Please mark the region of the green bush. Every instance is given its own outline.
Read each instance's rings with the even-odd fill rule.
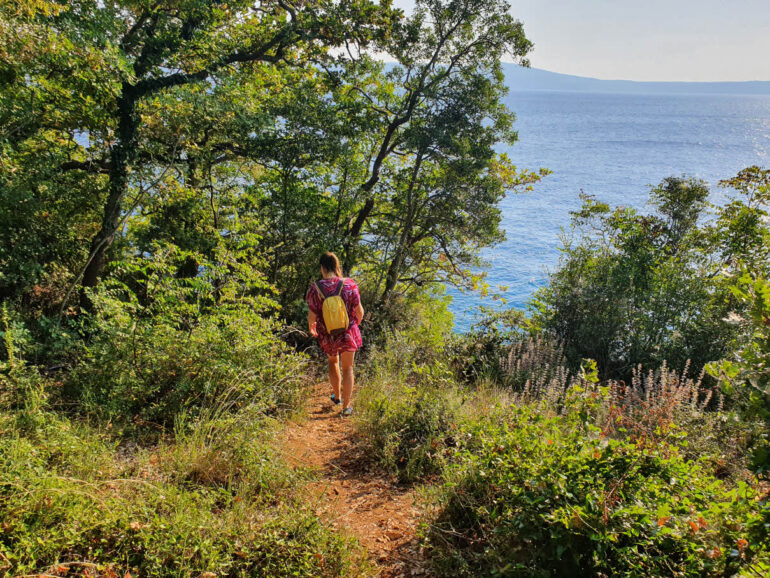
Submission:
[[[746,318],[737,317],[736,321],[746,327],[749,339],[733,358],[710,364],[709,371],[719,379],[723,390],[738,405],[744,424],[759,420],[764,427],[751,439],[751,468],[758,477],[766,481],[770,478],[770,283],[767,278],[746,272],[737,280],[737,284],[732,288],[736,296],[746,307]],[[766,493],[762,500],[762,518],[754,525],[755,535],[770,550],[770,497]],[[765,171],[765,185],[762,191],[766,202],[770,193],[767,181],[770,177],[770,172]]]
[[[738,280],[736,285],[732,288],[737,298],[746,305],[747,314],[745,319],[735,315],[737,322],[746,327],[749,336],[748,343],[732,358],[710,364],[708,368],[712,375],[720,380],[721,387],[729,397],[735,400],[742,411],[745,419],[761,419],[765,425],[765,434],[762,439],[758,439],[754,449],[754,471],[762,477],[770,478],[770,442],[767,437],[770,427],[770,281],[764,278],[753,276],[749,273],[744,273]]]
[[[571,236],[565,238],[562,262],[550,278],[547,286],[537,292],[532,303],[532,324],[561,342],[572,366],[582,358],[595,358],[604,377],[628,379],[633,368],[640,364],[646,369],[659,367],[666,359],[673,368],[681,370],[689,359],[698,372],[707,362],[725,357],[735,350],[735,342],[742,337],[738,327],[726,320],[737,304],[720,272],[733,271],[742,260],[764,268],[768,230],[763,200],[754,190],[754,184],[742,180],[755,178],[743,171],[736,179],[722,184],[738,188],[743,196],[707,215],[709,189],[704,182],[693,179],[669,177],[651,191],[652,214],[643,214],[629,207],[612,207],[585,195],[582,209],[574,214]]]
[[[63,397],[78,399],[86,411],[110,420],[129,421],[161,428],[170,427],[179,411],[192,412],[228,391],[237,390],[239,399],[262,404],[267,412],[286,411],[296,407],[302,388],[304,357],[293,352],[277,338],[277,324],[269,315],[272,302],[256,291],[266,291],[264,286],[253,287],[230,260],[212,264],[196,256],[202,272],[192,278],[178,277],[177,270],[191,255],[171,247],[159,250],[151,259],[142,259],[123,266],[116,280],[105,281],[91,296],[94,312],[83,324],[90,335],[78,364],[67,377]]]
[[[415,482],[440,472],[445,455],[451,453],[452,437],[465,396],[459,386],[443,345],[441,322],[438,328],[431,322],[430,310],[426,316],[415,315],[415,322],[407,329],[384,334],[382,348],[376,347],[369,353],[360,371],[360,381],[363,385],[356,400],[356,427],[368,453],[387,470],[398,475],[402,482]],[[439,321],[444,320],[444,304],[439,304]]]
[[[492,419],[468,424],[458,436],[460,447],[456,462],[447,469],[428,536],[441,575],[571,576],[580,575],[632,576],[686,575],[690,576],[731,575],[748,565],[757,554],[756,545],[750,542],[749,525],[756,516],[755,494],[742,483],[732,489],[706,473],[698,463],[685,461],[675,446],[664,443],[652,445],[605,437],[591,419],[602,397],[575,385],[568,394],[567,408],[558,416],[537,405],[512,406]]]
[[[24,324],[13,317],[5,303],[0,310],[0,338],[3,342],[0,353],[0,410],[13,411],[17,426],[35,428],[40,412],[47,404],[51,381],[40,374],[38,370],[27,363],[24,357],[24,349],[29,346],[29,336]]]
[[[89,572],[100,575],[191,576],[211,571],[219,576],[323,576],[360,575],[367,567],[354,543],[325,527],[299,499],[297,482],[303,474],[288,469],[278,458],[267,417],[250,407],[233,414],[228,408],[217,408],[182,428],[186,433],[174,444],[168,441],[158,447],[119,446],[93,428],[41,411],[38,429],[17,429],[13,415],[0,412],[0,560],[7,575]]]
[[[357,400],[357,429],[372,456],[387,469],[397,474],[401,482],[412,482],[424,480],[426,476],[440,473],[445,457],[454,442],[453,434],[457,426],[456,421],[457,411],[462,399],[457,389],[421,388],[402,384],[374,386],[370,381]]]
[[[440,472],[445,451],[452,442],[451,434],[456,426],[456,418],[462,399],[452,371],[445,362],[436,359],[428,363],[418,364],[413,359],[411,341],[399,335],[389,338],[385,350],[373,352],[364,368],[361,380],[366,385],[361,390],[356,401],[356,427],[371,456],[388,470],[397,474],[402,482],[413,482]]]
[[[526,341],[528,337],[526,330],[529,324],[523,311],[513,309],[496,311],[485,308],[480,308],[481,317],[478,323],[474,324],[467,333],[453,336],[448,350],[457,373],[465,382],[484,380],[501,383],[506,380],[506,369],[505,364],[512,349],[519,343]]]

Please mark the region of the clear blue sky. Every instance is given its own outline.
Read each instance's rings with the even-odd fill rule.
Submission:
[[[679,81],[719,81],[770,80],[770,0],[512,0],[512,14],[524,23],[526,34],[536,44],[530,58],[533,67],[564,73],[608,79]],[[394,0],[395,5],[408,11],[414,6],[414,0]]]

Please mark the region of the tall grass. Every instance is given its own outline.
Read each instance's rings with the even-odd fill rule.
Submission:
[[[600,380],[593,363],[587,360],[578,371],[567,368],[560,345],[536,338],[516,343],[500,356],[497,371],[479,372],[484,378],[469,382],[461,360],[439,352],[408,364],[391,373],[384,369],[409,356],[410,344],[395,337],[385,350],[375,355],[363,377],[356,425],[369,454],[404,483],[430,483],[431,509],[425,518],[426,542],[441,576],[509,575],[516,576],[621,575],[730,575],[768,557],[762,546],[751,541],[759,510],[747,471],[747,440],[758,433],[754,425],[725,412],[720,393],[705,383],[702,375],[688,376],[689,366],[678,372],[663,365],[656,371],[635,370],[629,382]]]
[[[503,385],[515,391],[524,390],[528,392],[538,392],[568,382],[571,373],[567,368],[567,360],[562,346],[558,343],[539,336],[518,341],[511,346],[506,355],[502,356],[500,363]]]
[[[18,430],[10,413],[0,413],[0,480],[1,558],[9,575],[34,574],[62,575],[88,567],[102,575],[189,576],[209,572],[226,576],[336,576],[361,574],[367,565],[356,544],[325,527],[302,501],[299,483],[309,474],[290,469],[281,459],[273,434],[276,428],[258,407],[248,406],[235,413],[213,407],[210,414],[197,416],[194,424],[180,424],[179,437],[156,446],[125,449],[88,426],[46,412],[40,415],[43,431]]]
[[[141,429],[153,427],[137,420],[102,420],[112,412],[58,411],[47,400],[58,401],[60,384],[45,378],[18,353],[16,329],[5,323],[6,360],[0,368],[0,510],[0,575],[17,575],[194,576],[210,573],[220,576],[359,576],[370,571],[363,552],[353,540],[327,528],[302,500],[302,483],[311,473],[287,466],[277,445],[281,422],[274,416],[291,409],[302,378],[302,357],[287,355],[284,368],[278,355],[271,357],[261,349],[251,348],[262,356],[251,360],[213,359],[219,366],[210,377],[222,376],[214,391],[186,391],[188,403],[161,406],[172,426],[145,436]],[[175,342],[159,343],[157,360],[143,354],[136,359],[167,368],[170,359],[179,367],[203,348],[182,348]],[[106,370],[110,359],[89,362]],[[136,404],[136,400],[118,398],[114,402]],[[117,353],[127,341],[118,341]]]

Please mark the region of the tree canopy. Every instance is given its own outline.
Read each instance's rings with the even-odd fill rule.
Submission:
[[[513,115],[499,101],[506,91],[499,61],[506,57],[525,63],[531,44],[505,1],[423,0],[408,17],[383,0],[235,2],[187,1],[52,2],[28,0],[3,5],[0,50],[1,235],[0,292],[52,310],[75,305],[81,287],[93,287],[122,260],[136,254],[151,254],[156,243],[171,244],[191,253],[179,274],[192,276],[219,245],[250,246],[263,256],[262,275],[279,290],[279,300],[290,317],[315,269],[318,252],[329,248],[341,252],[346,267],[365,277],[366,298],[383,303],[414,288],[441,282],[468,284],[480,248],[501,240],[497,202],[505,193],[530,186],[540,175],[518,170],[493,148],[499,141],[514,142]],[[394,60],[383,64],[383,53]]]

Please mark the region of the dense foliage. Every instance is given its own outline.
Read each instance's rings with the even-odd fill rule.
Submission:
[[[499,417],[499,423],[488,423],[467,434],[469,438],[460,453],[459,464],[447,473],[447,483],[431,538],[442,554],[442,572],[471,576],[500,574],[533,576],[606,575],[641,576],[679,575],[718,576],[734,574],[755,550],[748,550],[749,522],[753,518],[754,494],[742,485],[730,490],[703,471],[697,464],[683,460],[668,444],[650,447],[638,441],[604,439],[580,422],[590,398],[571,401],[564,416],[549,417],[537,408],[519,408]]]
[[[498,141],[514,141],[513,114],[499,103],[505,89],[499,61],[504,56],[522,59],[532,47],[504,1],[423,0],[408,19],[385,2],[357,1],[265,2],[257,9],[249,2],[226,3],[192,0],[169,6],[147,2],[22,2],[3,5],[2,82],[0,86],[0,294],[48,314],[89,300],[78,286],[95,287],[126,256],[153,253],[153,243],[172,244],[211,261],[223,242],[245,242],[265,256],[260,269],[277,288],[285,319],[298,318],[307,282],[315,275],[319,250],[341,250],[344,264],[363,280],[365,304],[389,301],[393,295],[440,282],[471,283],[469,266],[476,263],[478,249],[500,239],[498,201],[507,191],[528,187],[539,175],[519,171],[493,149]],[[390,53],[397,62],[386,66],[371,56],[375,53]],[[191,258],[179,272],[192,277],[200,264]]]
[[[652,369],[665,361],[680,369],[689,360],[697,372],[707,363],[726,357],[734,350],[735,343],[743,338],[740,326],[731,322],[731,313],[740,313],[741,305],[732,295],[730,277],[747,267],[757,272],[767,271],[770,225],[767,220],[768,198],[759,191],[766,189],[769,172],[752,167],[722,184],[736,189],[740,195],[708,212],[708,187],[701,181],[670,176],[651,191],[650,203],[656,211],[647,215],[626,207],[613,208],[588,196],[581,210],[574,215],[572,235],[565,238],[564,257],[545,288],[535,296],[533,324],[562,343],[573,366],[583,358],[596,359],[604,376],[628,377],[637,363]]]
[[[303,385],[301,380],[304,359],[275,337],[279,327],[270,315],[276,304],[258,294],[265,289],[265,281],[249,265],[246,256],[217,254],[218,262],[209,262],[202,256],[182,252],[173,247],[156,250],[152,257],[124,262],[111,278],[89,294],[95,311],[85,322],[88,342],[76,364],[64,379],[63,397],[79,400],[86,411],[114,420],[129,417],[162,426],[171,426],[180,412],[191,412],[210,401],[233,395],[248,395],[249,403],[260,404],[269,412],[290,411],[295,407]],[[201,266],[201,271],[195,278],[179,278],[174,272],[191,257]]]
[[[405,483],[433,482],[424,538],[439,573],[457,575],[724,575],[768,569],[768,500],[757,480],[768,473],[768,329],[770,317],[770,171],[751,166],[723,184],[739,195],[713,208],[704,182],[670,176],[651,191],[652,215],[586,198],[564,247],[564,258],[529,312],[499,311],[463,337],[454,336],[443,285],[484,288],[478,251],[501,240],[499,202],[505,194],[530,188],[546,171],[520,171],[495,146],[516,141],[513,113],[500,103],[506,89],[500,63],[504,57],[524,63],[532,46],[506,0],[419,0],[408,17],[383,0],[174,1],[20,0],[0,3],[0,485],[0,571],[17,574],[255,575],[332,576],[366,574],[370,569],[354,542],[330,530],[303,502],[300,482],[312,474],[285,466],[273,438],[282,418],[301,408],[307,355],[286,344],[305,314],[303,296],[322,251],[336,250],[359,282],[368,316],[366,384],[357,402],[357,430],[371,457]]]
[[[733,359],[726,359],[710,364],[709,368],[710,373],[719,379],[720,383],[726,392],[738,400],[745,416],[749,419],[760,419],[765,425],[764,430],[758,433],[752,444],[752,468],[760,478],[766,481],[770,473],[770,285],[764,277],[754,277],[747,272],[739,280],[737,285],[733,287],[736,297],[747,306],[747,319],[738,319],[749,330],[749,341],[737,353]],[[762,503],[762,516],[755,525],[757,539],[763,542],[766,547],[770,547],[770,501],[766,496]]]
[[[766,571],[765,502],[749,471],[749,450],[765,430],[761,423],[722,410],[719,391],[663,367],[643,375],[638,371],[630,382],[600,381],[595,363],[587,363],[576,373],[563,366],[547,368],[546,360],[559,358],[559,348],[534,338],[512,345],[506,363],[511,380],[527,379],[515,394],[503,383],[477,379],[473,390],[462,386],[468,376],[454,371],[453,348],[434,349],[431,354],[414,350],[414,334],[402,334],[389,341],[387,355],[376,353],[359,399],[357,425],[371,455],[406,483],[432,481],[424,541],[433,558],[437,574],[444,576],[563,576],[586,575],[660,576],[717,576]],[[414,360],[410,366],[398,362],[404,355]]]

